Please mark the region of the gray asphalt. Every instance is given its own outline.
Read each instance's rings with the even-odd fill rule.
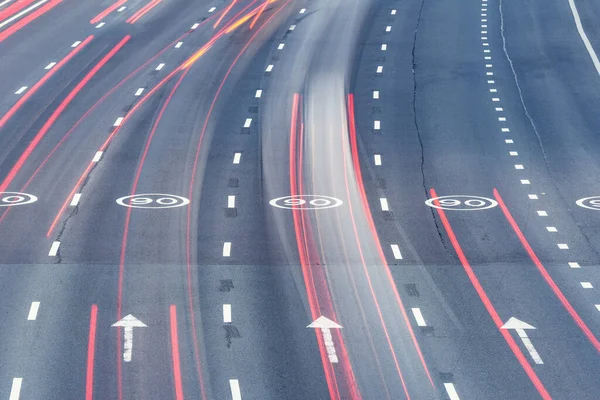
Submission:
[[[229,2],[163,1],[133,25],[125,21],[148,2],[135,0],[101,20],[106,24],[97,29],[89,20],[113,3],[90,4],[66,0],[0,43],[0,118],[22,97],[14,91],[43,79],[45,66],[68,55],[73,42],[95,37],[35,92],[0,130],[0,185],[47,121],[101,60],[128,34],[132,38],[78,91],[16,173],[5,191],[34,194],[37,202],[0,209],[0,315],[0,397],[9,399],[378,399],[536,399],[596,399],[600,397],[599,320],[600,211],[578,206],[576,200],[600,195],[597,180],[600,77],[577,30],[568,0],[511,2],[417,1],[279,1],[269,4],[252,30],[247,22],[221,37],[185,71],[176,70],[214,37],[212,25]],[[434,189],[438,196],[479,196],[494,200],[496,189],[528,243],[525,247],[499,205],[485,210],[439,212],[425,204]],[[272,206],[269,201],[295,193],[339,198],[344,204],[328,209],[296,211]],[[130,208],[117,204],[119,197],[147,193],[180,196],[190,200],[188,205],[166,209]],[[489,313],[491,306],[503,323],[513,316],[535,327],[526,334],[544,363],[537,364],[517,332],[509,332],[516,344],[512,349]],[[592,1],[574,0],[592,48],[600,52],[599,6]],[[110,325],[130,313],[148,326],[134,329],[132,361],[124,362],[124,330]],[[343,326],[327,333],[306,326],[322,315]],[[260,5],[244,0],[232,8],[220,26]],[[349,93],[354,99],[357,149],[353,142]],[[457,251],[459,244],[473,270],[470,278]],[[35,321],[27,318],[32,301],[41,302]],[[91,161],[108,137],[113,138],[97,163]],[[94,363],[90,363],[89,331],[95,332]],[[22,378],[20,396],[10,389],[14,378]],[[531,258],[534,252],[548,274],[545,278]],[[82,194],[77,206],[70,206],[72,192]],[[48,255],[54,241],[61,242],[56,255]],[[97,322],[91,325],[89,315],[97,309]]]

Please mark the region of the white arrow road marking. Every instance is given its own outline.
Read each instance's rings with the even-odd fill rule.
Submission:
[[[520,320],[516,318],[512,317],[500,328],[503,329],[514,329],[517,333],[523,343],[528,351],[531,357],[536,364],[544,364],[542,359],[533,345],[526,332],[527,329],[536,329],[535,327]]]
[[[119,321],[111,325],[113,327],[124,327],[124,347],[123,358],[125,362],[130,362],[132,358],[133,340],[133,327],[148,327],[145,324],[130,314],[123,318]]]
[[[321,329],[322,334],[328,357],[331,363],[338,363],[338,359],[335,348],[331,333],[331,329],[338,329],[342,328],[342,326],[327,318],[322,315],[306,327],[309,328]]]

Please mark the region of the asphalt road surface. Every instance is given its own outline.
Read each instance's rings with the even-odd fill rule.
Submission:
[[[600,4],[592,0],[381,0],[193,0],[0,0],[0,400],[135,399],[179,400],[384,399],[536,399],[597,400],[600,394]]]

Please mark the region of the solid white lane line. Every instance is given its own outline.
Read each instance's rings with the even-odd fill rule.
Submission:
[[[540,216],[544,217],[548,216],[547,212],[543,210],[538,210],[537,212],[538,216]]]
[[[562,250],[566,250],[569,249],[568,245],[563,243],[559,243],[558,245],[557,243],[557,247]]]
[[[122,117],[118,117],[114,123],[113,126],[116,127],[120,126],[122,122],[125,119]]]
[[[383,72],[383,66],[378,66],[376,71],[379,75],[380,74]]]
[[[576,269],[581,268],[579,264],[576,262],[569,262],[568,264],[570,268],[572,268]]]
[[[282,50],[283,49],[285,45],[284,43],[281,43],[279,44],[277,49],[280,50]]]
[[[389,211],[389,207],[388,202],[386,198],[380,198],[381,209],[384,211]]]
[[[216,9],[216,7],[212,7],[207,11],[210,13],[214,12]]]
[[[71,201],[70,206],[77,206],[79,203],[80,199],[82,195],[81,193],[75,193]]]
[[[554,233],[558,232],[557,228],[555,227],[550,226],[546,227],[547,231],[550,232]]]
[[[1,2],[0,3],[0,7],[1,7],[10,2],[14,0],[5,0]]]
[[[574,0],[569,0],[569,5],[574,18],[576,27],[579,34],[589,54],[596,69],[598,74],[600,75],[600,61],[597,56],[583,28],[579,15],[578,10],[575,4]]]
[[[582,287],[582,288],[587,289],[592,289],[593,287],[592,283],[590,282],[580,282],[580,283]]]
[[[373,99],[379,99],[379,91],[373,91]]]
[[[376,166],[378,166],[382,165],[382,160],[381,155],[377,154],[375,154],[374,157],[374,161]]]
[[[228,203],[228,208],[235,208],[235,195],[229,195],[227,205]]]
[[[223,247],[222,253],[223,257],[230,257],[231,251],[231,242],[224,242]]]
[[[224,304],[223,307],[223,322],[226,323],[231,323],[232,321],[232,309],[230,304]]]
[[[194,30],[198,28],[200,24],[199,23],[195,23],[191,26],[191,30]]]
[[[158,71],[162,70],[165,65],[165,63],[160,63],[156,68],[155,70]]]
[[[252,118],[247,118],[245,121],[245,122],[243,126],[244,128],[248,128],[250,127],[252,122]]]
[[[0,23],[0,28],[1,28],[31,11],[40,6],[48,1],[49,0],[41,0],[31,6],[7,19]]]
[[[241,153],[237,152],[235,154],[234,152],[233,164],[239,164],[240,162],[241,157]]]
[[[30,309],[29,311],[27,320],[34,321],[32,320],[36,320],[40,304],[40,302],[39,301],[35,301],[31,303]]]
[[[104,26],[106,24],[103,22],[101,22],[94,28],[98,29]]]
[[[175,46],[175,48],[180,48],[183,44],[183,42],[182,41],[178,42]]]
[[[422,327],[426,326],[426,323],[424,319],[420,309],[418,308],[413,308],[411,309],[418,326]]]
[[[23,86],[14,93],[18,95],[24,92],[26,89],[27,91],[28,86]]]
[[[101,160],[103,153],[102,151],[97,151],[94,156],[92,160],[92,162],[99,162]]]
[[[398,260],[403,258],[399,247],[397,244],[392,244],[391,247],[394,257],[394,258]]]
[[[52,244],[48,255],[52,257],[56,256],[58,253],[58,251],[60,246],[60,242],[58,241],[54,241]]]
[[[380,121],[376,120],[375,122],[374,120],[374,130],[380,130]]]
[[[145,88],[140,88],[136,91],[135,96],[139,96],[143,93],[144,89]]]
[[[261,91],[260,89],[256,91],[255,98],[260,98],[262,94],[262,89]]]
[[[75,41],[71,46],[72,48],[77,47],[80,43],[81,45],[81,41]]]
[[[386,26],[385,32],[386,31],[387,32],[391,32],[391,28],[393,27],[389,26]]]
[[[58,63],[54,62],[52,62],[48,64],[45,68],[45,70],[48,70],[55,66]]]
[[[381,46],[381,50],[384,51],[388,50],[387,49],[387,44],[382,44]]]
[[[267,72],[271,72],[273,70],[274,66],[275,65],[270,64],[272,65],[268,65],[265,71]]]
[[[236,379],[230,379],[229,381],[231,393],[232,395],[232,400],[242,400],[240,387],[239,385],[239,381]]]
[[[538,196],[534,194],[530,194],[528,195],[529,199],[533,200],[537,200],[538,198]]]
[[[460,400],[460,399],[455,388],[453,383],[444,383],[444,386],[446,391],[448,395],[450,400]]]
[[[22,378],[18,377],[20,378],[13,378],[12,386],[10,391],[9,400],[19,400],[21,387],[22,383]]]

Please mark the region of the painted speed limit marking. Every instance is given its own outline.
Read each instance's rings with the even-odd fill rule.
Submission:
[[[275,207],[285,209],[308,210],[316,210],[337,207],[343,204],[342,200],[332,197],[320,195],[298,195],[294,196],[286,196],[273,199],[268,203]]]
[[[25,193],[13,192],[0,192],[0,207],[5,207],[21,205],[30,204],[35,202],[39,199],[35,196],[30,194]]]
[[[149,193],[151,194],[137,194],[135,195],[122,197],[116,200],[117,204],[127,207],[134,208],[142,208],[153,209],[170,208],[181,207],[189,204],[189,200],[187,198],[175,195],[169,194]]]
[[[472,211],[489,209],[499,205],[495,200],[489,198],[477,196],[461,195],[451,195],[449,196],[443,196],[429,199],[424,203],[427,205],[434,208],[447,210],[466,211]]]
[[[580,199],[576,201],[577,205],[583,208],[600,211],[600,196],[592,196],[594,197],[589,197]]]

